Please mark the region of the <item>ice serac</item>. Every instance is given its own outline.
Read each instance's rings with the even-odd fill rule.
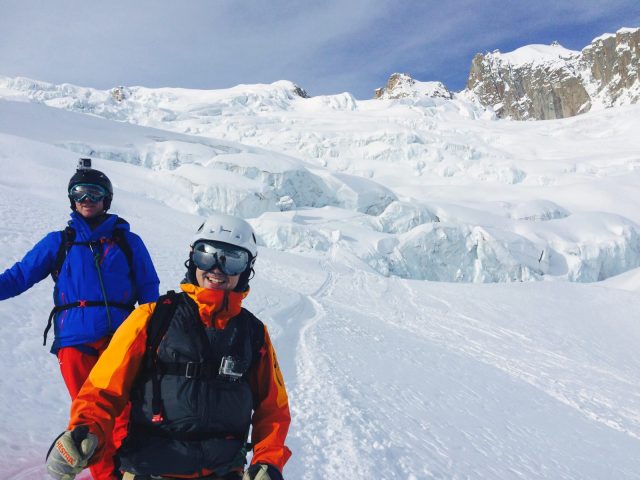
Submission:
[[[442,82],[423,82],[417,81],[409,75],[405,73],[393,73],[390,77],[385,87],[376,89],[374,93],[374,98],[379,99],[421,98],[419,97],[441,98],[450,99],[454,97]]]
[[[640,29],[624,29],[597,38],[580,52],[567,49],[555,42],[551,45],[529,45],[506,54],[496,51],[485,54],[477,54],[473,59],[466,88],[475,95],[482,105],[493,108],[499,117],[520,120],[539,120],[571,117],[591,110],[607,108],[612,106],[636,103],[640,97],[639,67],[640,63]]]

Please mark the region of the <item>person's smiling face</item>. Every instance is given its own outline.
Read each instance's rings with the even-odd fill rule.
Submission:
[[[196,270],[196,279],[199,286],[207,289],[231,291],[237,286],[240,276],[240,275],[229,276],[223,273],[219,268],[215,267],[212,271],[205,271],[198,268]]]

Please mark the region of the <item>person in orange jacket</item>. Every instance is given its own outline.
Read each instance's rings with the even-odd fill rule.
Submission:
[[[180,293],[169,292],[156,302],[141,305],[126,319],[101,357],[73,403],[68,428],[53,443],[47,457],[47,471],[56,480],[71,480],[85,468],[99,460],[118,415],[130,401],[131,411],[128,433],[118,453],[124,480],[178,479],[187,478],[230,480],[283,480],[282,469],[292,453],[284,443],[291,422],[286,388],[266,326],[241,305],[248,292],[257,250],[255,234],[247,221],[227,215],[214,215],[204,222],[194,237]],[[244,471],[247,450],[253,446],[251,465]],[[251,444],[246,443],[251,429]]]

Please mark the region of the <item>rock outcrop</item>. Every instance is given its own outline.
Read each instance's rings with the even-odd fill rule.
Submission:
[[[506,54],[496,51],[486,54],[477,54],[473,60],[466,88],[474,94],[482,105],[493,108],[499,117],[519,120],[564,118],[596,109],[637,102],[640,97],[639,65],[640,61],[640,29],[621,29],[615,34],[609,34],[597,38],[580,52],[566,49],[556,43],[549,46],[541,45],[530,45]]]
[[[390,77],[385,87],[379,88],[374,91],[374,99],[390,99],[413,98],[426,97],[451,99],[454,95],[440,82],[422,82],[414,80],[409,74],[403,73],[393,73]]]
[[[298,96],[302,98],[310,98],[310,96],[306,91],[306,90],[299,86],[294,84],[293,93]]]
[[[588,46],[582,50],[583,62],[589,67],[591,77],[596,90],[592,95],[596,101],[601,102],[606,107],[639,102],[640,96],[640,29],[621,29],[614,35],[605,35],[597,38]]]

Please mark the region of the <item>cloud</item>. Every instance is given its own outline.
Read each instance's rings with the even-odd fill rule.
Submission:
[[[505,51],[530,43],[545,43],[558,40],[582,45],[564,45],[570,48],[580,48],[597,35],[639,22],[636,1],[624,0],[574,2],[569,0],[528,2],[501,0],[454,0],[447,2],[424,0],[393,1],[389,0],[244,0],[190,0],[186,2],[155,0],[84,2],[77,0],[33,1],[1,0],[0,30],[4,38],[0,45],[0,74],[13,76],[22,75],[57,83],[66,82],[101,88],[117,85],[176,86],[191,88],[221,88],[243,83],[260,83],[286,79],[297,82],[314,95],[350,91],[360,98],[370,98],[375,87],[381,86],[393,71],[406,71],[423,80],[442,80],[458,89],[463,85],[474,53],[499,48]]]

